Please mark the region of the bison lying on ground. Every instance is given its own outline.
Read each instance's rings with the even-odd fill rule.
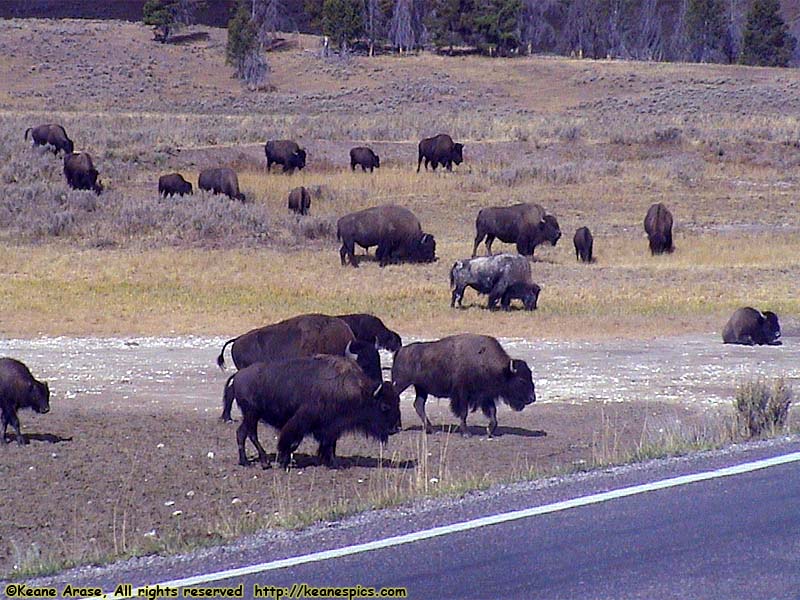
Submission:
[[[505,310],[510,310],[510,303],[512,299],[518,299],[522,301],[524,309],[529,311],[537,309],[538,299],[541,289],[537,284],[530,282],[516,282],[507,287],[501,299],[501,307]]]
[[[63,126],[56,124],[44,124],[36,127],[27,129],[24,136],[26,141],[30,132],[34,145],[48,146],[52,146],[54,154],[58,154],[59,151],[63,151],[65,155],[74,152],[74,145],[71,139],[67,135]]]
[[[343,267],[348,260],[354,267],[358,267],[355,251],[356,244],[366,248],[377,245],[376,257],[382,267],[394,260],[413,262],[430,262],[435,260],[435,241],[432,235],[423,233],[419,220],[409,209],[395,205],[383,205],[351,213],[340,218],[337,223],[337,238],[342,242],[340,257]]]
[[[172,195],[193,195],[193,187],[191,183],[185,180],[181,174],[178,172],[159,176],[158,185],[159,194],[165,197]]]
[[[402,339],[397,333],[387,328],[384,324],[381,319],[370,314],[360,313],[355,314],[341,315],[337,316],[347,323],[357,340],[373,343],[379,348],[382,348],[394,353],[402,347]]]
[[[307,155],[305,149],[300,148],[296,142],[289,140],[271,140],[266,142],[265,147],[265,153],[267,160],[268,171],[270,171],[273,163],[280,164],[283,166],[283,172],[293,172],[295,168],[302,170],[306,165],[306,161]]]
[[[488,434],[493,435],[497,427],[496,400],[501,397],[515,410],[519,411],[536,400],[531,371],[524,360],[510,359],[497,340],[492,337],[472,334],[462,334],[444,338],[438,341],[414,343],[403,347],[397,352],[392,369],[392,380],[398,395],[414,384],[416,395],[414,407],[428,433],[432,432],[432,426],[425,413],[425,405],[428,394],[438,397],[449,397],[452,412],[460,419],[460,432],[465,436],[469,435],[466,421],[468,413],[480,408],[489,419]]]
[[[318,453],[321,463],[329,467],[335,467],[336,442],[343,434],[358,431],[383,443],[388,442],[388,436],[401,428],[400,398],[390,382],[374,383],[351,361],[342,357],[318,355],[310,358],[297,358],[268,363],[256,363],[232,375],[226,383],[224,393],[224,412],[229,413],[235,398],[244,418],[236,431],[240,465],[249,466],[245,451],[245,439],[249,438],[256,448],[260,462],[265,469],[269,466],[268,458],[258,439],[257,430],[258,422],[263,421],[280,431],[277,444],[277,461],[284,469],[289,467],[291,456],[306,435],[312,434],[319,443]]]
[[[94,167],[91,157],[88,153],[83,152],[66,154],[64,160],[64,172],[68,185],[74,189],[83,190],[91,190],[99,195],[104,189],[102,185],[98,180],[99,173]]]
[[[418,149],[418,161],[417,172],[419,172],[421,163],[424,161],[426,171],[429,163],[434,171],[435,171],[439,164],[445,166],[448,171],[452,171],[452,164],[460,165],[463,161],[463,149],[464,145],[460,143],[454,143],[451,137],[446,134],[439,134],[439,135],[421,140]]]
[[[480,294],[489,294],[487,308],[493,309],[506,292],[510,286],[516,283],[531,283],[530,263],[526,257],[509,254],[500,254],[457,261],[450,270],[450,285],[452,290],[451,307],[462,306],[463,295],[467,287],[473,288]]]
[[[350,149],[350,158],[351,170],[355,170],[356,165],[360,165],[364,173],[368,168],[372,173],[375,168],[380,168],[380,159],[378,155],[374,153],[372,149],[367,147],[358,147]]]
[[[305,187],[301,186],[293,189],[291,191],[288,198],[288,207],[290,211],[303,215],[307,215],[311,204],[311,199],[308,191]]]
[[[744,307],[736,310],[725,326],[722,335],[724,343],[748,345],[780,345],[781,331],[777,315],[773,312],[767,311],[763,313],[751,307]]]
[[[588,227],[581,227],[576,230],[573,240],[576,253],[576,260],[587,263],[591,263],[593,259],[592,255],[593,251],[593,237]]]
[[[657,254],[670,253],[674,251],[672,236],[673,218],[671,213],[663,203],[656,203],[649,208],[644,221],[644,228],[648,236],[650,249],[653,255]]]
[[[16,433],[16,440],[21,445],[28,444],[28,440],[21,432],[17,411],[26,408],[30,408],[41,414],[49,413],[49,389],[47,383],[37,381],[23,363],[11,358],[0,358],[0,417],[2,421],[2,436],[0,436],[0,443],[7,444],[7,427],[10,423]]]
[[[476,236],[474,241],[472,257],[476,256],[478,244],[485,239],[487,254],[492,254],[491,248],[495,238],[507,243],[515,243],[519,253],[526,256],[532,256],[536,246],[548,241],[554,247],[561,236],[559,224],[555,217],[546,213],[543,207],[534,203],[520,203],[507,207],[489,207],[480,210],[476,219]]]
[[[230,198],[246,202],[245,194],[240,192],[238,178],[236,173],[233,169],[225,167],[215,168],[205,169],[200,172],[198,179],[198,189],[209,191],[215,194],[224,194]]]

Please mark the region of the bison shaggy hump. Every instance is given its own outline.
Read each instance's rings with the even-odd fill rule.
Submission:
[[[432,235],[423,233],[420,223],[416,216],[406,208],[391,204],[369,208],[343,216],[337,222],[337,237],[342,243],[340,250],[340,259],[343,266],[349,261],[352,266],[358,267],[355,251],[355,244],[365,248],[377,245],[376,256],[381,267],[396,259],[412,262],[430,262],[435,260],[435,241]]]
[[[21,432],[17,411],[24,408],[30,408],[41,414],[49,413],[49,388],[47,384],[36,380],[29,371],[28,367],[18,360],[10,358],[0,358],[0,417],[2,421],[2,434],[0,438],[0,443],[7,443],[6,432],[9,424],[15,429],[17,442],[21,445],[27,444],[28,440]]]
[[[160,176],[158,182],[158,186],[159,194],[165,197],[172,195],[193,195],[193,188],[191,183],[185,180],[181,174],[177,172]]]
[[[421,163],[424,161],[426,171],[430,163],[434,172],[439,164],[445,166],[448,171],[452,171],[452,164],[460,165],[463,161],[463,149],[464,145],[461,143],[454,143],[451,137],[446,134],[440,134],[433,137],[421,140],[418,147],[418,161],[417,172],[419,172]]]
[[[489,336],[470,334],[460,334],[432,342],[420,342],[405,346],[397,352],[392,369],[392,380],[399,395],[412,384],[415,388],[416,395],[414,406],[427,432],[432,432],[432,426],[425,413],[425,403],[428,395],[444,398],[449,396],[451,410],[460,420],[460,432],[465,436],[469,435],[466,419],[469,412],[479,409],[489,418],[488,433],[493,436],[497,426],[496,400],[502,398],[515,410],[519,411],[536,400],[531,371],[524,360],[511,359],[496,339]]]
[[[66,154],[64,160],[64,172],[68,185],[74,189],[83,190],[91,190],[99,195],[104,189],[102,185],[98,180],[99,173],[94,167],[91,157],[88,153],[83,152]]]
[[[305,436],[311,434],[319,442],[318,455],[322,464],[334,468],[336,444],[340,436],[348,432],[359,431],[369,437],[385,442],[391,434],[399,430],[401,422],[399,396],[390,383],[374,383],[349,359],[342,357],[319,355],[313,357],[289,359],[272,363],[256,363],[236,373],[227,380],[224,392],[224,402],[227,407],[235,400],[240,408],[243,418],[237,432],[240,465],[249,466],[245,451],[245,439],[249,438],[256,448],[263,468],[269,467],[269,460],[258,439],[257,430],[258,422],[262,421],[279,430],[277,449],[277,460],[284,469],[289,467],[291,455],[299,446]]]
[[[71,139],[68,137],[64,127],[58,124],[43,124],[26,130],[24,136],[27,140],[29,132],[34,145],[44,146],[48,145],[53,148],[53,153],[57,154],[60,150],[67,154],[74,152],[74,145]]]
[[[209,191],[215,194],[224,194],[230,198],[245,202],[246,198],[244,194],[240,192],[238,178],[236,173],[233,169],[225,167],[215,168],[205,169],[200,172],[198,179],[198,189]]]
[[[300,148],[298,144],[291,140],[271,140],[266,142],[265,147],[265,153],[267,160],[268,171],[270,171],[273,163],[279,164],[283,165],[283,172],[287,172],[291,173],[295,168],[302,170],[306,165],[306,161],[307,155],[305,149]]]
[[[724,343],[748,345],[780,345],[781,331],[777,315],[770,311],[761,312],[751,307],[744,307],[736,310],[724,327],[722,336]]]
[[[673,217],[671,213],[663,203],[657,203],[650,206],[644,220],[644,228],[648,236],[650,249],[652,255],[674,252],[672,237]]]
[[[300,186],[291,190],[288,199],[288,207],[290,211],[302,215],[307,215],[311,205],[311,200],[309,192],[304,186]]]

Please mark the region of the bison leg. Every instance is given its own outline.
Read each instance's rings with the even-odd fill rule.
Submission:
[[[487,255],[491,256],[492,254],[492,245],[494,241],[495,238],[496,237],[490,234],[487,234],[485,244],[487,252]]]
[[[4,444],[8,443],[7,437],[7,428],[8,422],[6,414],[4,412],[0,414],[0,419],[2,422],[2,435],[0,435],[0,443]]]
[[[481,406],[483,414],[489,419],[489,423],[487,427],[487,431],[488,437],[492,437],[497,429],[496,407],[495,400],[484,401]]]
[[[479,230],[475,237],[472,254],[473,259],[476,256],[477,252],[477,248],[482,240],[484,239],[485,235],[484,233]]]
[[[456,300],[460,308],[462,307],[462,303],[463,297],[465,290],[465,286],[459,286],[457,285],[454,289],[452,293],[451,304],[451,308],[455,307]]]
[[[244,414],[241,424],[237,429],[237,441],[239,453],[239,464],[243,466],[249,466],[249,462],[247,459],[245,449],[245,441],[248,437],[256,448],[258,455],[263,467],[267,468],[269,464],[266,453],[260,444],[257,437],[257,430],[258,418],[250,414]]]
[[[423,390],[416,386],[415,385],[416,395],[414,405],[415,410],[420,418],[427,434],[433,433],[433,427],[426,415],[425,406],[427,398],[427,393]]]
[[[320,460],[321,464],[329,468],[336,468],[338,462],[335,455],[336,446],[337,440],[324,438],[325,439],[320,440],[318,451],[318,456]]]
[[[307,425],[308,417],[300,413],[296,413],[282,428],[279,435],[277,447],[277,455],[278,461],[282,468],[288,470],[292,454],[297,450],[307,432]]]
[[[13,428],[16,434],[16,439],[19,445],[25,445],[29,444],[27,437],[22,434],[19,420],[16,414],[13,412],[5,416],[3,426],[3,439],[5,439],[6,431],[6,425],[10,424]]]
[[[355,245],[353,241],[344,239],[340,251],[340,257],[342,266],[346,265],[348,260],[353,267],[358,268],[358,264],[354,253],[355,249]]]

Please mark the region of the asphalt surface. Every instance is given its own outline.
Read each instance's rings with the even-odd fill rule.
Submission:
[[[358,554],[234,578],[211,577],[199,587],[229,587],[244,584],[245,597],[253,597],[253,585],[291,588],[293,584],[327,587],[404,587],[410,598],[436,598],[749,599],[800,599],[800,461],[781,466],[655,491]],[[800,451],[800,439],[789,439],[734,447],[728,450],[554,480],[503,487],[461,498],[429,502],[413,507],[377,512],[301,532],[260,535],[234,546],[181,557],[141,559],[103,569],[84,569],[30,585],[98,585],[108,592],[119,582],[147,585],[372,541],[434,527],[725,467]]]

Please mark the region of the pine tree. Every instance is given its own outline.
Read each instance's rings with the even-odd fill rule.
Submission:
[[[726,22],[725,18],[726,12],[723,0],[689,0],[686,15],[686,21],[687,33],[690,45],[692,60],[702,62],[711,62],[718,61],[722,56],[724,52],[726,29]]]
[[[522,0],[483,0],[474,15],[474,29],[478,39],[478,45],[484,49],[489,48],[496,48],[499,54],[506,55],[520,45],[520,33],[518,25],[520,14],[522,10]]]
[[[357,0],[325,0],[322,10],[322,29],[324,34],[329,36],[345,52],[348,44],[363,32],[363,20],[362,7]]]
[[[228,24],[228,37],[226,51],[227,62],[233,66],[237,77],[243,80],[252,87],[259,87],[265,84],[269,74],[269,67],[263,56],[258,37],[258,28],[252,18],[252,6],[248,0],[239,0],[236,12]]]
[[[789,32],[788,28],[780,13],[780,4],[778,0],[755,0],[748,15],[743,37],[741,62],[745,64],[767,66],[787,66],[793,56],[797,41]]]
[[[431,11],[425,20],[433,42],[438,48],[449,47],[451,51],[454,45],[466,42],[470,32],[467,22],[472,15],[473,8],[471,0],[435,0],[432,4]]]
[[[147,0],[142,8],[143,23],[154,27],[155,39],[164,43],[168,42],[169,35],[184,25],[188,25],[192,23],[196,9],[205,3],[205,0]]]

